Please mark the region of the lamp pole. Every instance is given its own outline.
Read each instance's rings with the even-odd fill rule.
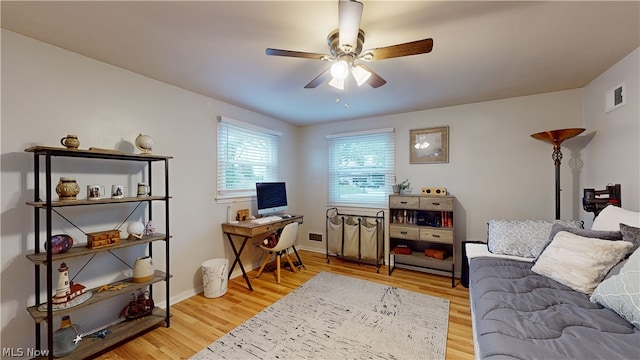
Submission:
[[[585,128],[570,128],[568,129],[564,129],[548,131],[533,134],[530,136],[535,139],[550,143],[553,145],[552,161],[554,161],[555,171],[555,199],[556,219],[560,219],[560,169],[561,161],[563,156],[561,150],[561,143],[565,140],[576,136],[585,131]]]

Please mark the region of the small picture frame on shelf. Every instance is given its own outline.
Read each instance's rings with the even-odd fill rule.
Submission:
[[[442,126],[433,128],[417,129],[410,130],[410,164],[439,163],[449,163],[449,126]]]

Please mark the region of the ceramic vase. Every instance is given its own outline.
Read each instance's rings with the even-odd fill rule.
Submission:
[[[62,145],[69,149],[75,149],[79,148],[80,143],[77,136],[75,135],[70,134],[60,140],[61,145]]]
[[[70,316],[66,315],[63,316],[60,329],[56,330],[53,335],[53,356],[57,358],[67,356],[77,348],[79,342],[75,340],[79,334],[80,328],[76,325],[71,323]]]
[[[80,191],[80,188],[75,179],[71,177],[61,177],[55,189],[59,197],[60,201],[71,201],[76,200],[76,197]]]
[[[132,281],[135,283],[139,283],[146,282],[152,280],[154,275],[154,271],[151,257],[147,256],[136,259],[133,270],[133,277]]]

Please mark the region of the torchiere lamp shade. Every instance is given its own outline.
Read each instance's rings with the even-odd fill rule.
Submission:
[[[550,143],[553,145],[553,150],[552,157],[555,167],[555,183],[556,191],[555,189],[556,207],[556,219],[560,219],[560,168],[562,156],[561,149],[561,143],[565,140],[576,136],[585,131],[585,128],[570,128],[566,129],[562,129],[541,132],[530,135],[535,139]]]

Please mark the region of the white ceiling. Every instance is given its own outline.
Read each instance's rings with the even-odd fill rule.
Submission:
[[[338,0],[326,1],[139,1],[1,2],[1,27],[194,92],[299,125],[338,121],[443,107],[582,87],[640,45],[640,1],[567,2],[545,1],[524,2],[444,1],[365,1],[361,27],[366,33],[364,49],[393,45],[425,38],[435,39],[432,53],[370,62],[369,67],[389,82],[376,90],[367,85],[347,88],[348,109],[343,108],[344,96],[325,84],[313,89],[302,88],[329,65],[323,61],[265,55],[266,47],[328,54],[326,37],[338,24]]]

